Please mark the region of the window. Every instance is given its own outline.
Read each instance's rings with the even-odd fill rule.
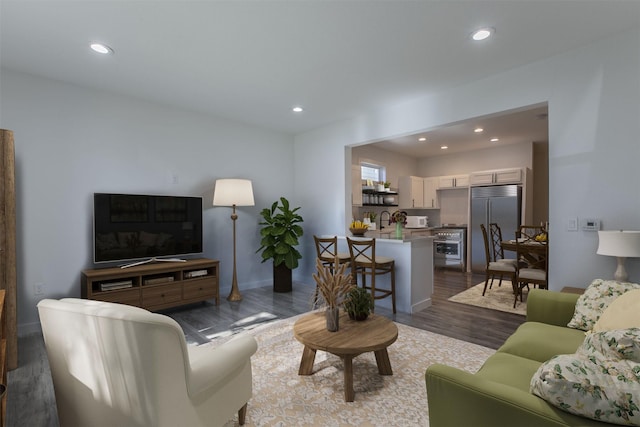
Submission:
[[[361,180],[370,180],[374,182],[378,182],[385,181],[386,175],[385,167],[376,164],[361,162]]]

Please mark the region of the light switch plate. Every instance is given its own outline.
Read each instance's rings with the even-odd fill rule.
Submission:
[[[574,218],[569,218],[567,222],[567,231],[577,231],[578,229],[578,218],[576,217],[572,217]]]

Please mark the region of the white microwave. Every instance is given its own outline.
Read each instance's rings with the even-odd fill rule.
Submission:
[[[407,215],[405,228],[424,228],[428,227],[428,217],[426,216],[408,216]]]

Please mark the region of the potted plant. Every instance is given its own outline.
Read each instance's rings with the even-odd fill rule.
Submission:
[[[292,270],[298,267],[298,261],[302,256],[295,246],[299,245],[299,239],[303,234],[303,230],[299,223],[303,222],[302,217],[296,213],[301,207],[290,209],[289,201],[284,197],[280,197],[279,201],[274,202],[270,208],[264,208],[260,213],[263,219],[259,224],[263,226],[261,230],[261,246],[256,252],[262,251],[262,262],[272,259],[274,271],[274,292],[290,292],[292,288]]]
[[[354,286],[350,289],[345,298],[343,305],[344,309],[352,320],[357,320],[359,321],[367,319],[373,308],[374,303],[370,293],[367,289]]]
[[[346,294],[353,288],[352,283],[352,275],[345,273],[348,264],[340,265],[337,259],[334,266],[325,266],[319,258],[316,262],[317,273],[313,273],[313,277],[316,282],[319,296],[322,300],[325,306],[326,326],[328,331],[333,332],[339,330],[339,306],[344,300]]]

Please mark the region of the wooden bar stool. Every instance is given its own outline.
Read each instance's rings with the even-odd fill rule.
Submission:
[[[351,257],[349,253],[341,253],[337,251],[337,236],[329,237],[319,237],[315,235],[314,236],[315,245],[317,253],[317,258],[321,261],[323,266],[329,267],[332,273],[333,273],[335,267],[345,263],[349,263],[351,261]],[[316,288],[314,298],[314,305],[318,298],[318,289],[316,284]]]
[[[351,258],[349,253],[339,253],[337,250],[337,236],[329,237],[319,237],[314,235],[315,245],[317,253],[317,258],[319,258],[324,266],[328,266],[332,269],[336,262],[336,256],[338,261],[338,265],[345,263],[350,262]]]
[[[395,260],[389,257],[377,256],[375,252],[376,239],[365,239],[353,240],[347,237],[351,261],[351,270],[354,282],[357,286],[357,276],[359,272],[362,278],[362,287],[371,291],[373,300],[385,298],[391,295],[393,313],[396,314],[395,274]],[[391,275],[391,289],[376,288],[376,276],[388,273]],[[367,287],[366,276],[371,276],[371,285]]]

